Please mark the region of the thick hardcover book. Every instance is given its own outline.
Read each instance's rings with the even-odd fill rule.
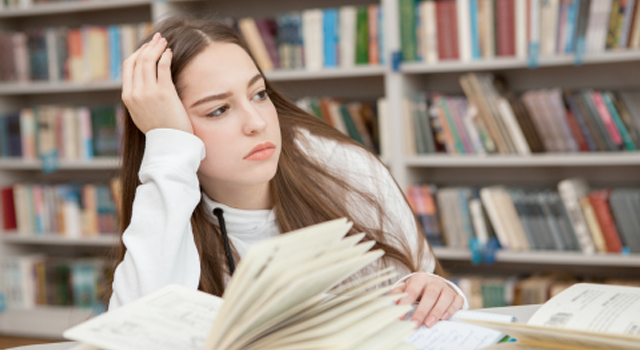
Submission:
[[[438,50],[439,60],[456,60],[460,58],[459,49],[459,45],[456,0],[440,0],[436,2],[436,17],[438,41]]]
[[[506,56],[510,57],[516,55],[516,43],[515,2],[514,0],[496,0],[495,8],[496,10],[496,19],[497,55],[502,57]]]
[[[599,190],[591,192],[588,196],[594,210],[597,219],[602,231],[608,252],[620,253],[622,250],[622,242],[615,223],[611,210],[609,202],[611,190],[604,189],[606,190]]]
[[[416,17],[415,13],[416,5],[416,0],[399,0],[400,33],[402,53],[402,60],[406,62],[416,61],[418,58],[416,36]]]

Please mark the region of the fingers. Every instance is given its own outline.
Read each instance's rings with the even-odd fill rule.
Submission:
[[[123,62],[122,79],[122,90],[123,98],[132,91],[133,85],[134,70],[136,63],[136,61],[142,51],[148,44],[145,43]]]
[[[450,307],[456,295],[454,293],[451,289],[447,288],[443,288],[440,292],[439,296],[435,304],[431,309],[428,315],[424,321],[424,324],[429,328],[433,326],[437,321],[441,319],[444,314]]]
[[[447,310],[442,316],[440,319],[445,320],[450,318],[456,312],[461,309],[464,304],[464,299],[463,297],[459,295],[455,295],[453,302],[451,304]]]
[[[389,292],[390,295],[394,295],[404,293],[406,287],[406,283],[405,282],[401,282],[393,289]]]
[[[157,83],[157,79],[158,70],[157,65],[158,61],[165,50],[167,43],[166,39],[161,37],[157,32],[152,41],[145,51],[142,58],[143,62],[143,68],[144,82],[146,86],[150,86],[153,84]]]
[[[168,83],[172,85],[171,70],[170,70],[173,54],[170,48],[167,48],[162,54],[158,63],[158,84],[165,87]]]
[[[399,300],[398,304],[403,305],[411,305],[419,299],[423,293],[424,287],[426,283],[420,275],[415,275],[406,281],[406,286],[404,291],[408,295]]]
[[[433,284],[427,285],[419,304],[414,313],[411,320],[416,322],[420,324],[424,324],[430,327],[425,321],[432,311],[432,309],[438,301],[443,288],[443,286],[438,284]],[[442,312],[443,314],[445,310],[443,308]]]

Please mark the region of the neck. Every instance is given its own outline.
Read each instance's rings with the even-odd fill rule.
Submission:
[[[234,208],[246,210],[257,210],[272,209],[273,205],[273,201],[269,187],[269,182],[256,185],[244,186],[226,183],[207,184],[200,180],[204,192],[211,198],[218,202]]]

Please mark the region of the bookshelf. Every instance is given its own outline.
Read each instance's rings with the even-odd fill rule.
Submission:
[[[575,88],[638,89],[640,85],[640,50],[630,50],[584,55],[581,66],[575,66],[575,56],[569,55],[539,58],[536,69],[530,69],[527,60],[515,58],[498,58],[467,62],[447,61],[431,64],[417,62],[401,63],[396,70],[391,63],[391,54],[400,51],[400,37],[399,0],[380,0],[386,18],[384,24],[386,65],[334,69],[273,71],[265,73],[289,98],[330,95],[349,99],[385,97],[388,105],[386,130],[390,139],[389,152],[380,156],[402,188],[419,183],[434,183],[452,186],[482,186],[500,183],[533,187],[540,186],[553,187],[562,179],[576,175],[584,176],[595,186],[640,186],[640,152],[569,154],[548,153],[528,156],[508,155],[471,155],[455,156],[444,154],[409,156],[405,154],[402,101],[405,96],[422,91],[437,91],[460,94],[459,75],[470,72],[490,72],[502,74],[515,91],[556,86]],[[375,3],[369,0],[246,1],[242,2],[183,0],[152,1],[148,0],[111,0],[44,4],[27,8],[0,10],[0,30],[21,30],[32,27],[155,21],[171,15],[187,12],[221,17],[270,16],[289,11]],[[119,98],[120,81],[84,83],[58,82],[0,83],[0,113],[23,106],[43,103],[90,104],[115,102]],[[594,268],[624,269],[630,277],[637,277],[633,269],[640,267],[640,256],[613,254],[586,255],[573,252],[521,252],[499,251],[496,256],[498,262],[533,269],[543,265],[557,265],[559,270],[571,266],[571,271],[586,272]],[[49,175],[41,174],[41,162],[0,158],[0,186],[22,181],[43,181],[104,180],[119,168],[119,159],[97,159],[90,161],[61,162],[59,172]],[[10,310],[0,313],[0,333],[60,338],[62,330],[91,316],[91,309],[42,307],[30,310]],[[50,235],[39,237],[26,237],[2,235],[0,239],[0,256],[30,252],[105,252],[117,242],[117,238],[108,236],[91,239],[66,239]],[[456,266],[471,259],[469,251],[464,249],[434,248],[435,255],[455,271]],[[487,267],[483,265],[471,270],[481,275]]]

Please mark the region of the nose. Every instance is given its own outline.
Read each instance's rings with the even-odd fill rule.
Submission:
[[[254,105],[247,101],[244,106],[243,132],[247,135],[259,134],[266,129],[267,124],[265,119],[260,112]]]

